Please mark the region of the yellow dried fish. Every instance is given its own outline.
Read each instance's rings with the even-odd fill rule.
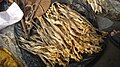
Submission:
[[[107,1],[103,0],[86,0],[88,3],[88,5],[89,3],[95,13],[98,13],[96,12],[101,13],[104,11],[102,10],[104,3]]]

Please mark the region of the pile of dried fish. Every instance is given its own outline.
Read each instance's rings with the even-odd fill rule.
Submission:
[[[89,3],[87,4],[91,4],[90,5],[94,11],[96,14],[96,12],[101,13],[102,13],[102,6],[105,2],[105,0],[85,0]]]
[[[46,65],[46,66],[51,67],[49,66],[54,67],[56,64],[61,65],[64,67],[66,67],[69,63],[71,58],[72,59],[76,61],[81,61],[83,58],[83,54],[91,55],[99,52],[102,50],[101,47],[100,43],[104,42],[102,38],[106,35],[104,34],[106,33],[102,32],[101,31],[102,35],[100,35],[97,33],[95,28],[81,15],[75,11],[73,10],[69,7],[63,4],[57,3],[53,3],[46,13],[42,16],[31,19],[26,21],[27,29],[29,36],[29,38],[28,39],[21,37],[20,38],[21,45],[18,45],[21,47],[26,50],[27,50],[32,53],[38,55]]]
[[[89,3],[95,13],[104,13],[105,12],[105,15],[107,15],[110,16],[110,18],[115,20],[120,20],[119,17],[120,17],[120,1],[119,0],[84,0],[87,1],[89,5]],[[112,15],[112,16],[111,16]]]

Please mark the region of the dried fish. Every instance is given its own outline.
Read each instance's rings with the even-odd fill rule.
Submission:
[[[88,1],[88,3],[92,8],[95,13],[102,13],[106,16],[111,19],[118,20],[120,20],[119,18],[120,14],[120,8],[119,4],[120,6],[120,1],[118,0],[85,0],[87,3]],[[109,17],[110,15],[111,17]],[[112,15],[113,16],[111,16],[111,15]]]
[[[103,12],[102,7],[103,9],[102,5],[104,4],[105,0],[86,0],[88,3],[88,5],[89,3],[95,13],[98,13],[96,12],[101,13]]]
[[[36,18],[39,22],[36,23],[33,19],[31,20],[26,20],[27,30],[31,29],[32,30],[34,29],[36,32],[36,34],[32,34],[30,37],[30,39],[25,39],[22,37],[21,36],[19,41],[23,44],[18,46],[20,46],[25,49],[34,54],[37,54],[48,67],[55,67],[56,64],[61,65],[64,67],[65,67],[69,64],[70,60],[70,58],[75,60],[76,61],[81,61],[83,58],[82,54],[87,54],[91,55],[99,52],[102,50],[100,42],[101,43],[102,43],[104,38],[106,34],[104,32],[104,35],[101,35],[96,32],[97,30],[92,26],[88,20],[87,20],[81,15],[64,4],[58,3],[53,3],[46,13],[43,16],[37,17]],[[31,26],[32,24],[32,28]],[[101,33],[103,33],[102,31]]]

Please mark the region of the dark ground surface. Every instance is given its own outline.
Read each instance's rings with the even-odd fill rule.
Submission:
[[[104,52],[104,53],[96,63],[97,64],[95,64],[91,67],[120,67],[120,49],[119,49],[113,45],[109,40],[106,44],[106,48]]]
[[[105,40],[106,49],[104,51],[103,56],[102,54],[98,61],[96,61],[96,63],[91,67],[120,67],[120,49],[119,49],[115,46],[114,45],[109,39],[108,37],[106,41]],[[120,30],[120,21],[113,21],[114,23],[112,26],[104,30],[109,32],[112,31],[113,29]]]

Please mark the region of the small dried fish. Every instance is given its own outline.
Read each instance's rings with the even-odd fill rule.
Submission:
[[[95,13],[102,13],[103,12],[102,7],[103,9],[102,5],[104,4],[105,0],[86,0],[88,3],[88,5],[89,3]]]
[[[94,12],[99,14],[100,13],[104,14],[106,16],[111,19],[116,20],[120,20],[119,16],[120,18],[120,1],[118,0],[83,0],[86,2],[91,6]],[[109,17],[110,15],[111,17]],[[113,16],[111,16],[111,15],[112,15]]]

